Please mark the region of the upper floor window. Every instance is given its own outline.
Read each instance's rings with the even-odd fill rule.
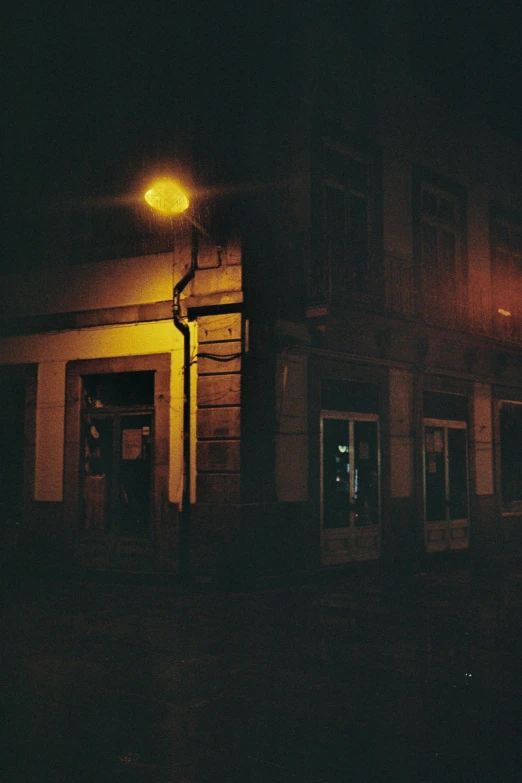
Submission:
[[[118,203],[112,203],[107,199],[102,198],[98,200],[94,198],[87,208],[74,214],[71,230],[70,263],[83,263],[101,261],[166,252],[172,249],[172,233],[169,221],[165,221],[163,225],[159,225],[153,214],[149,214],[143,206]]]
[[[320,177],[316,178],[320,196],[317,200],[317,211],[316,220],[318,241],[316,245],[312,298],[325,299],[351,297],[366,299],[375,292],[376,275],[375,271],[377,217],[376,212],[376,168],[374,156],[331,140],[323,140],[320,159]]]
[[[451,183],[443,182],[438,178],[417,168],[414,175],[413,210],[414,240],[416,260],[421,272],[424,315],[430,319],[442,320],[446,323],[459,323],[466,314],[468,302],[467,287],[467,271],[465,217],[465,193],[462,188]]]
[[[492,206],[490,212],[490,229],[492,276],[492,295],[494,312],[503,315],[510,315],[515,318],[522,316],[522,216],[503,210],[499,207]]]

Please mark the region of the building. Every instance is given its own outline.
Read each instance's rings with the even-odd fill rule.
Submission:
[[[109,248],[109,259],[46,267],[46,275],[31,283],[23,273],[4,276],[11,314],[4,322],[2,361],[4,480],[8,536],[17,533],[51,559],[54,551],[92,565],[128,568],[139,562],[153,568],[177,570],[179,561],[179,511],[183,498],[184,337],[173,320],[173,289],[191,267],[192,231],[185,226],[170,235],[170,250],[130,255],[131,250]],[[191,351],[195,351],[195,330],[202,329],[197,338],[198,351],[207,350],[199,359],[197,380],[195,365],[189,364],[194,379],[192,405],[205,406],[205,415],[198,415],[198,429],[205,437],[205,464],[221,469],[220,442],[214,441],[222,404],[230,404],[238,393],[237,376],[243,336],[241,311],[241,257],[237,243],[208,249],[200,241],[198,274],[184,293],[183,314],[190,317]],[[238,470],[232,455],[226,466]],[[202,480],[197,493],[209,493]],[[233,454],[235,443],[227,442],[228,453]]]
[[[287,190],[276,194],[252,246],[244,235],[245,303],[249,304],[249,287],[260,289],[259,277],[251,284],[252,256],[274,260],[262,278],[278,281],[255,314],[250,307],[252,347],[255,332],[271,322],[270,343],[264,342],[274,380],[271,388],[273,493],[282,511],[283,524],[268,513],[263,530],[272,535],[273,558],[283,551],[296,566],[313,568],[383,558],[393,562],[414,562],[423,555],[465,550],[480,558],[520,550],[519,424],[522,411],[520,347],[521,272],[516,237],[521,221],[520,142],[493,130],[484,95],[471,85],[467,68],[453,69],[451,85],[454,95],[420,66],[431,61],[428,43],[416,60],[404,16],[383,4],[372,4],[371,15],[350,15],[350,28],[332,26],[303,45],[301,90],[282,102],[286,110],[286,127],[273,138],[272,159],[285,144]],[[348,68],[339,71],[336,46],[350,52]],[[441,61],[440,45],[431,64]]]
[[[257,185],[213,206],[210,231],[193,228],[188,220],[161,230],[139,206],[123,221],[120,210],[86,209],[89,220],[72,252],[51,254],[42,277],[13,272],[3,276],[0,355],[2,394],[3,502],[7,536],[49,559],[106,568],[179,571],[184,565],[199,576],[301,572],[365,561],[415,562],[422,555],[464,550],[479,558],[516,551],[522,546],[522,296],[522,192],[520,143],[492,131],[472,101],[465,109],[427,89],[403,43],[404,25],[384,8],[369,24],[364,12],[352,27],[346,61],[346,38],[327,27],[329,48],[305,12],[294,31],[285,74],[260,102],[252,96],[245,103],[247,120],[234,143],[234,171]],[[173,292],[197,257],[197,269],[180,294],[180,314],[190,333],[189,344],[172,314]],[[226,169],[228,146],[218,142],[204,153]]]

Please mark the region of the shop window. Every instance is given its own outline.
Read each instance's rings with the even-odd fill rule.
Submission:
[[[522,511],[522,403],[501,402],[500,407],[500,474],[502,503],[504,510]]]

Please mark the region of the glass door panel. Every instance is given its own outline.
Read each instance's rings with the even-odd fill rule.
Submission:
[[[426,419],[424,423],[425,497],[425,543],[428,551],[441,551],[467,548],[469,544],[468,460],[467,453],[467,430],[465,422]]]
[[[149,531],[152,464],[152,435],[153,417],[151,413],[124,414],[119,412],[107,413],[98,415],[86,414],[83,420],[83,466],[82,470],[83,530],[121,536],[147,536]]]
[[[113,418],[89,416],[83,420],[83,527],[84,531],[110,531],[113,525],[113,512],[112,493],[113,471],[114,425]]]
[[[425,446],[426,450],[425,467],[426,497],[426,520],[431,522],[446,519],[446,475],[445,442],[445,432],[444,428],[425,427]]]
[[[321,535],[323,564],[338,564],[359,560],[371,560],[380,556],[379,434],[377,416],[366,414],[350,414],[326,411],[321,418],[322,438],[321,443],[322,451],[321,500],[322,528]]]
[[[354,465],[354,481],[353,504],[354,523],[356,527],[360,527],[379,524],[379,497],[378,474],[379,461],[378,456],[378,438],[377,423],[373,421],[353,421],[354,439],[353,459]]]
[[[349,527],[350,523],[350,477],[349,426],[347,421],[331,419],[325,419],[323,425],[323,527],[327,529],[333,529]]]
[[[466,429],[455,429],[449,428],[447,432],[448,444],[448,458],[449,464],[448,468],[449,490],[449,515],[451,520],[467,518],[469,514],[468,509],[467,455],[466,433]]]
[[[119,487],[121,503],[121,529],[123,534],[142,536],[147,535],[149,527],[150,505],[152,416],[148,414],[122,416],[120,420]]]

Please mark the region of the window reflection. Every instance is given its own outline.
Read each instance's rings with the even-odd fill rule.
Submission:
[[[360,527],[379,524],[379,482],[378,427],[376,421],[357,421],[330,419],[325,419],[323,434],[323,524],[325,528]]]

